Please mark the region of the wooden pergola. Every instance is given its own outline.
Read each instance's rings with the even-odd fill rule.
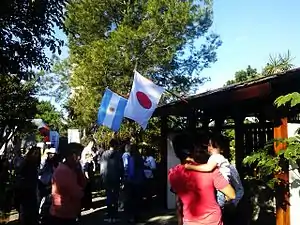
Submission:
[[[229,128],[224,122],[230,120],[235,122],[231,126],[235,131],[235,158],[236,166],[242,176],[245,174],[244,168],[242,162],[245,157],[251,153],[263,147],[267,141],[277,138],[287,138],[287,122],[299,123],[298,110],[291,111],[284,109],[279,109],[274,106],[274,100],[278,97],[293,92],[300,92],[300,67],[289,71],[283,74],[279,74],[221,88],[196,95],[186,98],[187,102],[183,101],[176,101],[168,104],[162,105],[156,109],[154,116],[161,117],[161,126],[162,144],[161,148],[162,164],[165,172],[164,176],[167,177],[167,135],[176,128],[170,126],[170,119],[175,118],[181,118],[185,129],[192,131],[199,129],[210,129],[209,124],[214,121],[213,129],[219,131]],[[290,225],[290,210],[288,206],[285,210],[277,206],[276,215],[276,225]],[[245,117],[255,117],[258,122],[250,124],[244,124]],[[285,179],[289,178],[287,173]],[[275,149],[276,152],[280,149]]]

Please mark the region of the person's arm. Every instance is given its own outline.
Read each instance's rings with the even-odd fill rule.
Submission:
[[[151,157],[150,160],[150,166],[149,166],[151,170],[155,170],[156,168],[156,163],[154,157]]]
[[[182,207],[182,203],[179,197],[176,195],[176,211],[178,223],[178,225],[183,225],[183,218]]]
[[[212,161],[213,162],[209,162],[206,164],[197,165],[189,164],[185,164],[185,168],[191,170],[193,170],[201,172],[210,172],[214,170],[217,166],[217,163]]]
[[[213,173],[213,177],[214,187],[218,190],[222,192],[227,198],[227,200],[234,200],[236,198],[236,194],[234,189],[233,188],[220,172],[219,170],[215,170]]]
[[[128,171],[128,155],[126,154],[122,156],[124,170],[127,174]]]
[[[89,163],[85,163],[83,167],[84,174],[87,179],[89,179],[89,172],[88,174],[89,167]]]
[[[228,185],[224,187],[225,188],[218,190],[220,191],[227,197],[226,200],[234,200],[236,198],[236,194],[234,189],[233,188],[229,183]]]
[[[120,177],[121,182],[123,182],[124,176],[124,171],[125,173],[123,159],[121,153],[119,156],[119,163]]]

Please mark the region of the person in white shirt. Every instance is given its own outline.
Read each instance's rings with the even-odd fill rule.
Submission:
[[[186,164],[185,167],[186,169],[193,170],[201,172],[210,172],[217,168],[219,169],[224,178],[230,182],[231,170],[229,161],[221,154],[221,150],[226,149],[225,143],[226,143],[225,137],[221,135],[214,135],[209,139],[208,148],[208,152],[210,156],[207,163],[206,164],[196,165]],[[227,201],[225,196],[222,192],[218,191],[217,192],[217,201],[221,208],[223,208],[226,202]]]
[[[156,162],[153,156],[149,155],[149,151],[145,151],[147,152],[146,154],[148,155],[144,156],[144,165],[145,167],[144,172],[145,176],[147,179],[151,179],[154,178],[153,172],[156,168]]]
[[[81,160],[80,160],[82,167],[84,167],[86,163],[94,163],[94,161],[93,160],[96,155],[94,151],[93,152],[94,143],[95,142],[91,141],[89,143],[84,149],[81,154]],[[94,167],[96,166],[94,165],[93,165]]]
[[[144,174],[146,179],[145,186],[145,196],[148,201],[151,201],[153,196],[155,193],[155,179],[154,181],[155,175],[154,175],[156,168],[156,162],[154,156],[153,158],[153,153],[152,149],[148,146],[146,146],[145,145],[143,154],[144,166]]]
[[[131,146],[130,143],[127,143],[124,148],[125,148],[125,151],[122,156],[123,163],[124,169],[124,177],[126,180],[128,173],[127,175],[128,171],[128,165],[129,161],[130,153]]]

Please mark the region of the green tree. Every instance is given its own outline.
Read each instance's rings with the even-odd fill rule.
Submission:
[[[68,33],[70,52],[70,62],[72,66],[71,86],[75,93],[69,104],[75,118],[77,118],[82,126],[88,126],[95,121],[97,111],[104,89],[108,86],[114,91],[124,96],[130,91],[133,75],[133,70],[137,64],[138,71],[152,79],[156,83],[181,94],[190,92],[206,79],[200,76],[200,72],[216,60],[216,50],[221,44],[218,35],[208,32],[212,22],[212,1],[208,0],[204,1],[153,0],[109,1],[97,0],[93,1],[85,0],[72,0],[67,8],[66,29]],[[201,45],[195,45],[195,40],[203,40]]]
[[[283,73],[293,68],[294,66],[292,63],[293,58],[292,57],[290,53],[290,51],[289,51],[285,54],[270,55],[270,57],[269,61],[262,71],[262,75],[265,76],[269,76],[271,75]]]
[[[241,70],[236,72],[233,80],[228,80],[225,85],[225,86],[237,83],[245,82],[248,81],[261,77],[271,76],[271,75],[283,73],[293,68],[294,66],[292,62],[294,58],[291,55],[290,51],[289,51],[285,54],[280,54],[270,55],[269,58],[269,62],[264,67],[261,72],[257,72],[257,69],[253,68],[249,65],[248,66],[245,70]]]
[[[56,130],[61,133],[66,133],[65,128],[63,122],[63,115],[56,109],[54,105],[50,104],[52,103],[48,101],[40,101],[37,105],[37,113],[35,116],[35,118],[39,118],[43,120],[52,130]]]
[[[0,89],[1,97],[0,101],[1,105],[0,110],[0,147],[1,147],[8,142],[11,136],[9,136],[10,133],[14,134],[14,135],[29,131],[32,128],[31,119],[33,119],[36,112],[36,107],[37,99],[33,97],[35,92],[34,83],[29,81],[25,82],[21,82],[19,78],[15,76],[0,76]]]
[[[260,75],[257,71],[257,69],[253,68],[249,65],[248,66],[246,69],[247,70],[241,70],[236,72],[233,80],[230,80],[226,82],[226,85],[230,85],[232,84],[239,83],[247,81],[252,80],[259,77]]]
[[[22,79],[28,79],[34,75],[32,68],[38,68],[49,69],[49,61],[45,55],[45,51],[48,47],[54,53],[57,49],[60,53],[60,48],[63,44],[63,41],[56,38],[54,34],[54,27],[62,28],[63,22],[64,8],[66,4],[66,0],[49,0],[45,1],[39,0],[7,0],[1,2],[0,15],[0,75],[15,74]]]
[[[36,85],[37,87],[37,95],[41,97],[50,97],[55,99],[56,103],[60,104],[61,106],[65,106],[71,93],[70,86],[69,86],[71,67],[68,59],[60,60],[59,56],[54,55],[52,58],[52,68],[48,71],[41,70],[38,74],[39,77]]]

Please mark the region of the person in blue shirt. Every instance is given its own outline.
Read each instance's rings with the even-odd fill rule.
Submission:
[[[127,165],[125,174],[127,174],[127,175],[124,181],[125,190],[126,194],[125,209],[125,214],[128,216],[129,222],[135,222],[138,218],[139,214],[139,210],[141,207],[142,193],[143,185],[145,180],[144,169],[144,163],[143,159],[136,146],[135,145],[131,145],[130,150],[130,156],[128,159],[128,165]]]

